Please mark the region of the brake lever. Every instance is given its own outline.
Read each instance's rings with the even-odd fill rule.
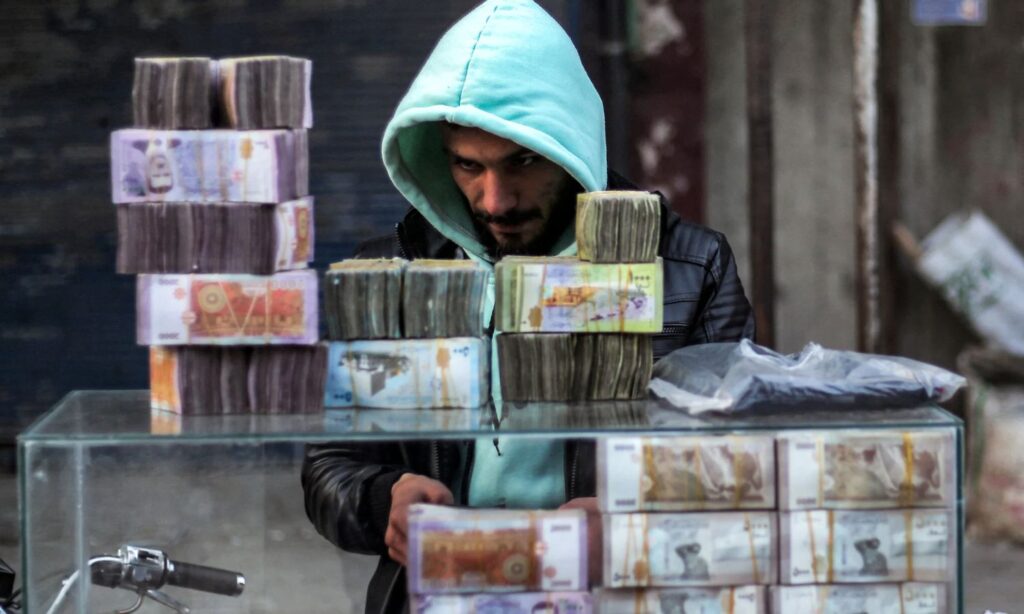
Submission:
[[[148,589],[145,594],[155,601],[173,610],[179,614],[190,614],[191,610],[188,606],[163,592],[155,589]]]

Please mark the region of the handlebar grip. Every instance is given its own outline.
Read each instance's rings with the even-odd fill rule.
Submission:
[[[236,572],[189,563],[172,562],[174,568],[169,568],[167,580],[168,584],[185,588],[229,596],[238,596],[243,592],[245,585],[245,576]]]

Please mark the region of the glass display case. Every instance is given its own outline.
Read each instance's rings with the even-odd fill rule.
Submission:
[[[872,429],[898,433],[947,432],[952,443],[952,493],[947,505],[952,524],[947,612],[962,612],[962,421],[938,407],[854,412],[840,410],[692,416],[657,401],[591,403],[576,405],[545,403],[508,404],[477,409],[431,410],[344,409],[309,415],[253,415],[185,416],[150,410],[148,391],[74,391],[19,437],[21,518],[23,541],[22,578],[26,611],[45,612],[63,588],[66,594],[61,612],[111,611],[133,606],[135,595],[80,580],[66,586],[63,580],[98,555],[115,553],[124,544],[159,549],[175,560],[236,571],[245,575],[245,590],[234,598],[168,586],[165,593],[198,612],[362,612],[365,589],[376,562],[373,557],[343,553],[318,535],[305,516],[299,474],[306,444],[330,441],[360,442],[410,440],[492,440],[496,432],[505,437],[567,439],[677,435],[695,436],[750,433],[779,434],[812,430],[834,433]],[[171,611],[147,599],[139,612]]]

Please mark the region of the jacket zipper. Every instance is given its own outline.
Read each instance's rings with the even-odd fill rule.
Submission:
[[[399,255],[404,259],[408,259],[408,258],[402,239],[400,232],[399,233],[400,224],[396,223],[394,227],[394,232],[399,251]]]
[[[431,441],[430,444],[431,466],[431,476],[434,480],[442,481],[440,477],[440,458],[439,445],[437,441]]]
[[[568,500],[575,498],[576,490],[575,486],[578,460],[579,456],[579,444],[575,443],[573,446],[573,456],[570,468],[570,476],[568,492]]]
[[[663,326],[662,330],[660,334],[681,334],[687,332],[688,328],[687,326],[677,325],[669,325],[667,326]]]

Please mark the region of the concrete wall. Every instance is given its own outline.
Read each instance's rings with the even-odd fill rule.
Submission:
[[[852,3],[845,0],[776,0],[774,44],[775,203],[778,349],[795,352],[809,340],[840,348],[853,348],[856,340],[852,86]],[[951,212],[965,206],[984,209],[1019,248],[1024,248],[1024,135],[1024,74],[1021,70],[1024,4],[992,2],[989,23],[981,27],[924,28],[910,24],[910,0],[900,0],[899,216],[921,238]],[[707,129],[708,224],[726,232],[736,249],[742,275],[749,288],[749,267],[743,41],[743,0],[709,2],[705,12],[708,50]],[[898,352],[952,367],[958,350],[973,338],[962,323],[901,259],[889,265],[899,267],[896,320]]]

